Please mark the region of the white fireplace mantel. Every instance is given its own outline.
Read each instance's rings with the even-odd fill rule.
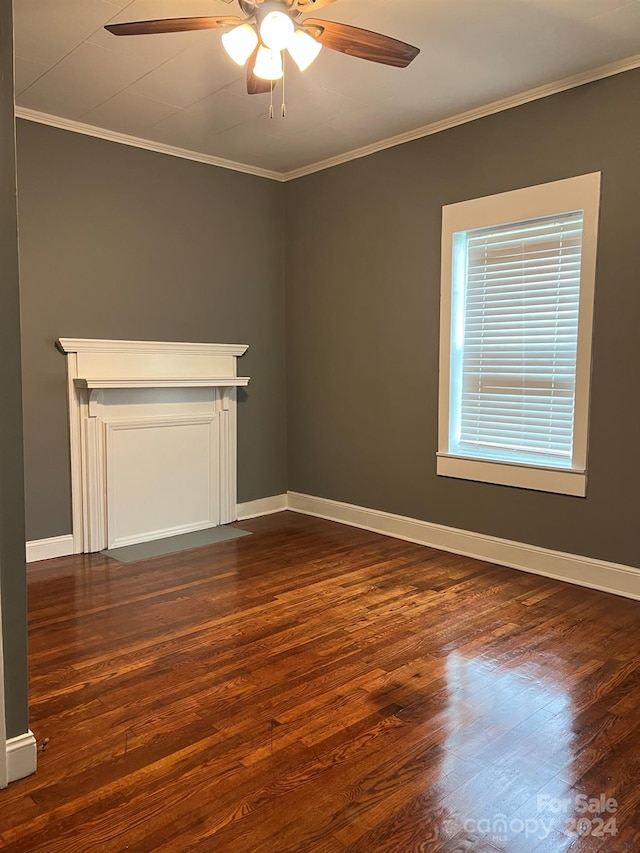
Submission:
[[[236,387],[248,385],[249,378],[237,376],[237,359],[247,351],[247,345],[60,338],[56,345],[67,357],[68,393],[69,400],[74,552],[81,553],[183,532],[236,520]],[[171,515],[171,494],[165,502],[154,493],[149,501],[136,493],[124,496],[135,507],[142,507],[149,517],[149,502],[158,499],[158,517],[167,516],[156,530],[147,516],[148,533],[127,529],[131,513],[117,504],[130,478],[137,489],[142,478],[135,478],[135,465],[147,449],[140,444],[143,435],[158,443],[158,453],[173,445],[180,458],[170,475],[183,476],[184,498],[172,498],[181,514],[183,506],[193,502],[193,517],[181,517],[174,525],[166,519]]]
[[[241,344],[184,343],[170,342],[105,340],[61,338],[57,343],[60,350],[66,354],[75,356],[76,370],[73,379],[95,384],[86,387],[125,387],[113,384],[100,386],[94,383],[102,381],[111,383],[120,382],[127,383],[140,382],[149,383],[138,387],[153,387],[152,382],[157,382],[157,387],[174,387],[192,381],[207,385],[227,384],[246,385],[249,381],[247,377],[237,377],[236,360],[245,353],[249,346]]]

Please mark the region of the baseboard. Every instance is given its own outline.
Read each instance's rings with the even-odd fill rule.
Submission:
[[[36,738],[30,730],[27,732],[15,737],[11,738],[6,741],[7,754],[7,774],[9,783],[16,781],[32,774],[36,771],[37,761],[37,757]]]
[[[281,494],[251,501],[237,504],[237,520],[246,520],[256,517],[276,513],[288,509],[288,499],[286,494]]]
[[[499,538],[340,502],[294,492],[237,504],[237,519],[244,520],[282,511],[286,509],[346,524],[412,542],[467,556],[594,589],[640,600],[640,569]],[[67,535],[27,542],[27,562],[66,556],[74,553],[73,536]]]
[[[150,542],[154,542],[163,539],[170,538],[209,529],[216,526],[208,522],[204,523],[186,524],[149,532],[143,535],[137,535],[118,538],[107,544],[107,550],[115,549]]]
[[[71,555],[75,553],[73,535],[69,534],[50,538],[26,542],[26,562],[30,563],[42,560]],[[237,504],[237,520],[246,520],[263,515],[279,512],[287,509],[287,494],[282,494]],[[189,531],[180,530],[176,532],[162,532],[162,537]],[[129,543],[125,541],[118,543],[117,547]],[[158,533],[149,538],[159,538]]]
[[[327,499],[288,492],[288,506],[290,510],[334,521],[416,543],[594,589],[640,600],[640,570],[628,566],[561,552],[441,525]]]
[[[26,543],[26,559],[27,563],[70,555],[74,553],[74,542],[72,534],[69,534],[50,538],[30,541]]]

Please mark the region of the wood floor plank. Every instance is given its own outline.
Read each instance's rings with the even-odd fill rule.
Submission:
[[[274,853],[591,853],[637,853],[640,847],[640,604],[329,522],[286,512],[241,523],[254,535],[127,565],[96,554],[33,563],[28,570],[32,730],[47,749],[39,753],[38,773],[0,792],[0,849],[17,853]],[[572,834],[582,798],[615,798],[615,834],[598,835],[598,813],[590,813],[580,835]]]

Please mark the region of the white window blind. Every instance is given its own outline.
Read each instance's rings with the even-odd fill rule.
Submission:
[[[583,221],[583,211],[455,233],[453,249],[453,293],[451,341],[451,410],[449,452],[476,458],[566,468],[572,466]]]

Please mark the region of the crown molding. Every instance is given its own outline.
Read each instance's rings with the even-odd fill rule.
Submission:
[[[282,182],[286,182],[368,156],[383,150],[428,136],[540,99],[640,67],[640,53],[624,59],[487,104],[341,154],[291,171],[277,172],[129,135],[22,107],[16,105],[15,114],[18,118],[113,142]]]
[[[409,131],[298,169],[283,173],[282,180],[289,181],[357,159],[408,142],[412,141],[543,98],[640,67],[640,53],[622,60],[606,65],[490,103],[444,119],[436,121],[417,129]]]
[[[60,117],[16,105],[15,110],[15,116],[21,119],[96,138],[171,156],[278,181],[284,181],[282,173],[257,167],[194,151],[138,137]]]

